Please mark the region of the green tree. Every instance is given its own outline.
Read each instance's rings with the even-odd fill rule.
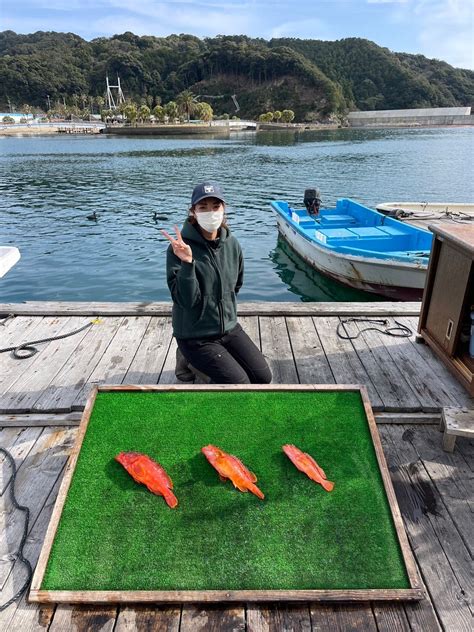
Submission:
[[[161,123],[163,123],[165,119],[165,109],[161,105],[157,105],[153,108],[152,112],[156,120],[157,120]]]
[[[199,119],[208,122],[213,119],[213,110],[210,104],[205,102],[199,102],[195,110],[195,113]]]
[[[282,116],[282,112],[278,110],[277,110],[273,112],[273,120],[277,122],[280,120]]]
[[[197,104],[195,100],[195,96],[190,90],[186,90],[177,95],[176,102],[179,112],[185,115],[188,122],[189,122],[191,114],[196,110]]]
[[[135,104],[133,103],[128,103],[125,107],[123,113],[127,120],[133,125],[134,125],[136,121],[138,116],[138,112]]]
[[[149,120],[150,116],[150,109],[147,105],[143,104],[139,107],[138,114],[138,119],[142,122]]]
[[[282,122],[289,123],[293,121],[295,117],[295,112],[289,109],[286,109],[282,111],[281,116],[281,120]]]
[[[177,117],[178,117],[179,113],[178,107],[176,102],[172,101],[170,101],[164,106],[165,114],[168,117],[169,121],[174,122]]]
[[[100,114],[101,114],[105,104],[105,100],[104,97],[99,95],[95,99],[95,101],[98,107],[99,113]]]

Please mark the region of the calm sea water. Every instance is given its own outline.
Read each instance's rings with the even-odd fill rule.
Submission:
[[[279,238],[275,220],[269,208],[269,199],[285,199],[301,207],[305,187],[320,187],[325,207],[334,205],[338,197],[349,197],[371,206],[384,201],[433,201],[474,202],[474,128],[407,130],[341,130],[299,133],[287,132],[258,133],[244,132],[227,140],[189,138],[39,137],[0,138],[0,245],[19,246],[23,258],[0,282],[0,302],[31,300],[130,301],[169,300],[165,269],[166,242],[159,231],[185,219],[192,186],[203,179],[219,180],[227,195],[229,224],[243,246],[247,273],[240,300],[303,301],[377,300],[370,295],[345,288],[326,279],[310,268]],[[95,210],[98,222],[86,219]]]

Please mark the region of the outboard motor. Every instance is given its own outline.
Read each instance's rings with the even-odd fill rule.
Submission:
[[[319,189],[316,188],[312,189],[306,189],[304,195],[304,204],[306,208],[309,215],[318,215],[321,203],[321,194]]]

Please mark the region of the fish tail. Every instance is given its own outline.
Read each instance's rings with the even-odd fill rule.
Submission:
[[[334,483],[325,479],[323,479],[318,481],[322,486],[325,490],[329,492],[333,490],[334,486]]]
[[[170,508],[174,508],[178,505],[178,501],[176,497],[172,491],[168,490],[163,494],[163,496],[165,501]]]
[[[254,484],[253,483],[249,483],[248,486],[248,490],[251,492],[259,498],[263,500],[265,496],[264,495],[260,489]]]

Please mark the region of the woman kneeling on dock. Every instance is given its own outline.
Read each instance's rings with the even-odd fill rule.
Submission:
[[[225,220],[225,200],[219,185],[205,181],[194,188],[189,213],[181,231],[175,225],[176,239],[163,230],[163,235],[171,242],[167,252],[167,280],[173,302],[173,331],[179,349],[186,362],[209,378],[214,383],[270,383],[272,378],[270,369],[262,354],[237,321],[236,306],[236,295],[243,284],[243,258],[240,244],[230,232]],[[178,360],[176,373],[184,382],[193,379],[193,375],[188,376]]]

